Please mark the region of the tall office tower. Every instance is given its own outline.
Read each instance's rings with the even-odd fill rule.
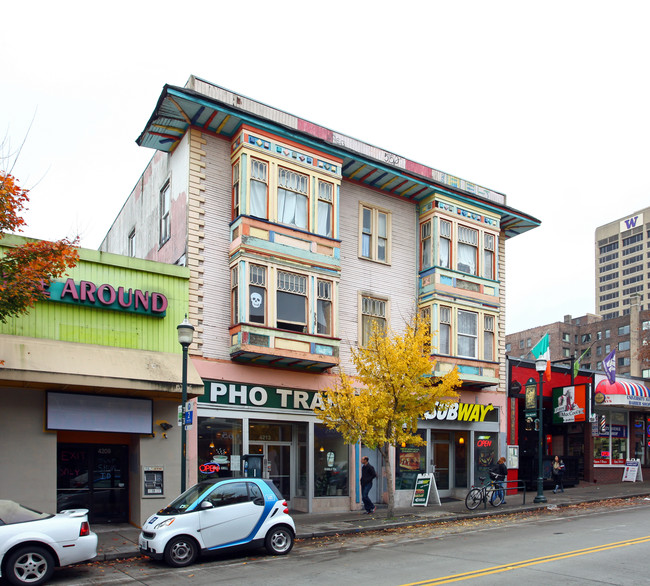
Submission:
[[[650,265],[647,261],[650,257],[650,207],[599,227],[595,231],[595,311],[605,319],[629,315],[631,295],[636,294],[640,296],[641,309],[648,309],[646,292],[650,283]],[[649,223],[644,225],[644,217]]]

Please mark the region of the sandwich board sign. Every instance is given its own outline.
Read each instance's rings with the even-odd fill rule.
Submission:
[[[441,505],[434,474],[430,473],[428,474],[418,474],[412,500],[412,506],[427,506],[429,498],[432,493],[434,494],[434,501],[439,505]]]
[[[640,464],[640,460],[636,459],[626,460],[622,481],[635,482],[643,482],[643,478],[642,471]]]

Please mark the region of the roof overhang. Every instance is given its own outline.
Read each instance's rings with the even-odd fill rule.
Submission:
[[[394,197],[417,203],[434,194],[450,195],[500,217],[500,224],[507,239],[539,226],[541,222],[536,218],[506,206],[505,195],[407,159],[250,99],[195,77],[191,76],[185,87],[165,85],[153,113],[136,142],[141,146],[171,153],[189,129],[194,128],[232,138],[243,124],[249,124],[320,150],[343,160],[342,173],[344,178]]]

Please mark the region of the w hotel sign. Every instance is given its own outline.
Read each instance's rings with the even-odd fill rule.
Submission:
[[[624,231],[632,229],[639,226],[643,227],[643,214],[639,214],[620,221],[619,231],[624,233]]]

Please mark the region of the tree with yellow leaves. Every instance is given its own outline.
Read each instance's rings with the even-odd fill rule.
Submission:
[[[429,328],[424,325],[420,318],[415,318],[405,329],[404,334],[389,333],[379,329],[374,330],[366,346],[352,349],[352,360],[356,369],[356,376],[350,376],[341,371],[333,388],[324,391],[322,404],[316,413],[328,427],[339,432],[348,444],[362,442],[371,449],[379,449],[384,461],[388,480],[388,517],[392,516],[394,508],[394,485],[392,468],[390,460],[390,448],[403,443],[416,446],[424,444],[424,440],[417,434],[418,420],[425,412],[434,410],[437,403],[444,405],[458,399],[457,390],[461,383],[456,369],[441,377],[433,377],[434,362],[430,357],[431,338]]]

